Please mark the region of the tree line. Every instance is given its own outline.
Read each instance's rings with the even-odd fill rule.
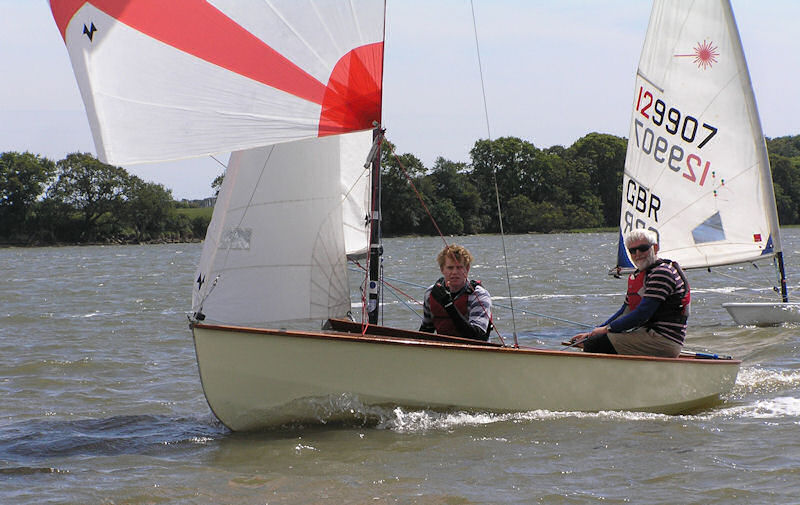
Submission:
[[[428,170],[414,154],[393,155],[393,145],[382,151],[382,207],[383,229],[386,234],[432,234],[436,231],[425,209],[429,210],[443,234],[497,233],[500,229],[495,184],[500,198],[504,231],[512,233],[540,232],[617,226],[621,194],[620,190],[627,140],[608,134],[591,133],[578,140],[568,148],[557,146],[540,149],[530,142],[514,137],[477,141],[470,152],[470,163],[455,162],[439,157]],[[418,204],[418,192],[426,206]],[[408,182],[409,178],[417,191]]]
[[[0,155],[0,242],[8,244],[35,245],[66,243],[135,243],[153,241],[188,241],[203,238],[210,218],[204,216],[190,217],[177,211],[180,204],[174,201],[171,191],[160,184],[146,182],[122,168],[103,163],[89,153],[73,153],[56,162],[45,157],[27,152],[5,152]]]
[[[382,225],[385,236],[438,234],[431,216],[442,233],[449,235],[500,232],[495,186],[499,195],[505,233],[549,232],[579,229],[610,228],[618,227],[622,181],[627,139],[608,134],[590,133],[568,147],[556,146],[540,149],[530,142],[513,136],[475,142],[468,162],[456,162],[440,157],[428,168],[413,153],[395,154],[395,147],[387,142],[382,150]],[[56,162],[32,153],[7,152],[0,154],[0,242],[19,244],[172,241],[203,239],[209,220],[208,214],[191,217],[179,211],[170,190],[159,184],[144,181],[121,168],[105,164],[86,153],[73,153]],[[767,139],[780,223],[785,225],[800,224],[800,135]],[[222,175],[212,183],[212,189],[218,189]]]
[[[470,151],[470,163],[459,163],[438,158],[431,169],[426,168],[414,154],[393,155],[391,147],[383,151],[382,200],[383,227],[386,234],[432,234],[436,232],[425,212],[426,206],[444,234],[496,233],[500,231],[495,193],[495,180],[498,190],[504,231],[514,233],[567,231],[579,229],[618,228],[622,180],[627,143],[627,139],[608,134],[590,133],[568,147],[556,146],[540,149],[530,142],[514,137],[504,137],[493,141],[479,140]],[[782,225],[800,224],[800,136],[788,136],[767,140],[779,218]],[[411,180],[425,203],[423,208],[407,179]]]

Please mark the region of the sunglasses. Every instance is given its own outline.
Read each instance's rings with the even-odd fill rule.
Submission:
[[[637,246],[628,248],[628,250],[632,256],[634,254],[637,252],[645,252],[649,250],[652,246],[652,244],[644,244]]]

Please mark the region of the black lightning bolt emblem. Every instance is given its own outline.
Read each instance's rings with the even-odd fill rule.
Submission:
[[[83,30],[83,34],[84,34],[89,38],[90,42],[93,41],[93,36],[94,34],[97,30],[95,26],[92,22],[88,28],[84,23]]]
[[[198,286],[198,290],[200,290],[205,281],[205,280],[201,273],[196,280]]]

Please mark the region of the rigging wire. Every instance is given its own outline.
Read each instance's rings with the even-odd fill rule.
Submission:
[[[391,153],[407,181],[415,193],[418,200],[422,206],[446,247],[449,246],[435,219],[425,203],[425,202],[405,167],[400,159],[392,149],[392,145],[390,142],[389,145]],[[505,340],[495,325],[491,325],[501,342],[504,347],[505,345]],[[486,308],[481,303],[481,306],[485,313],[487,312]],[[515,334],[515,343],[516,341],[516,332]],[[491,315],[489,315],[490,319],[491,321]]]
[[[514,341],[514,347],[519,347],[518,342],[512,293],[508,263],[508,257],[506,248],[502,214],[499,195],[499,190],[497,182],[497,177],[493,154],[492,141],[485,86],[480,53],[480,49],[474,5],[474,1],[470,0],[476,49],[485,117],[487,134],[489,144],[490,164],[492,168],[492,173],[497,207],[501,241],[503,253],[503,258],[510,304],[512,328],[512,332]]]
[[[400,279],[388,277],[384,277],[384,285],[401,294],[418,305],[423,303],[387,281],[404,284],[419,288],[426,288],[423,285]],[[585,328],[594,328],[594,325],[573,321],[546,314],[540,313],[525,309],[515,309],[524,314],[528,314],[543,318],[565,323]],[[512,310],[511,306],[501,304],[493,302],[493,307],[497,307]],[[363,270],[364,268],[357,260],[354,264]],[[350,269],[354,272],[359,270]]]
[[[445,247],[449,246],[445,238],[436,221],[412,179],[402,162],[395,152],[393,144],[388,144],[393,157],[405,178],[414,192],[417,198],[440,237],[443,241]]]
[[[718,269],[714,270],[710,267],[707,268],[708,272],[713,273],[719,276],[728,278],[746,285],[749,285],[751,290],[764,290],[766,289],[764,285],[730,274],[723,272]],[[774,285],[769,289],[780,294],[780,288],[778,287],[780,283],[780,274],[776,266],[776,275],[778,278],[778,285]],[[760,298],[768,300],[773,300],[772,296],[756,295]],[[746,296],[751,296],[751,294],[735,293],[732,295],[745,297]],[[751,263],[755,269],[760,270],[759,266],[755,263]],[[769,275],[764,275],[765,278],[769,278]],[[770,280],[767,284],[771,284]]]
[[[213,155],[209,155],[210,159],[211,158],[224,168],[226,170],[228,169],[227,165],[222,162]]]

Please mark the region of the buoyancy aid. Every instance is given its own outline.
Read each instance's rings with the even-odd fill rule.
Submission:
[[[635,310],[641,301],[644,293],[644,282],[647,270],[641,271],[637,270],[629,275],[628,279],[626,299],[626,304],[631,311]]]
[[[653,316],[651,320],[685,323],[689,315],[691,299],[690,288],[687,278],[677,262],[665,259],[659,259],[643,271],[638,270],[629,276],[628,281],[628,287],[626,297],[626,303],[632,312],[641,302],[644,295],[644,287],[647,275],[655,266],[666,263],[672,265],[684,283],[683,295],[679,292],[671,295],[662,303]]]
[[[451,318],[447,311],[434,297],[429,296],[429,305],[433,319],[434,326],[438,334],[442,334],[463,337],[469,337],[469,335],[462,335]],[[453,304],[457,311],[463,316],[465,320],[469,320],[468,308],[469,295],[475,291],[475,286],[480,285],[480,281],[470,280],[464,288],[457,293],[453,295]],[[444,278],[442,277],[436,282],[444,284]],[[491,329],[491,321],[489,327]]]

